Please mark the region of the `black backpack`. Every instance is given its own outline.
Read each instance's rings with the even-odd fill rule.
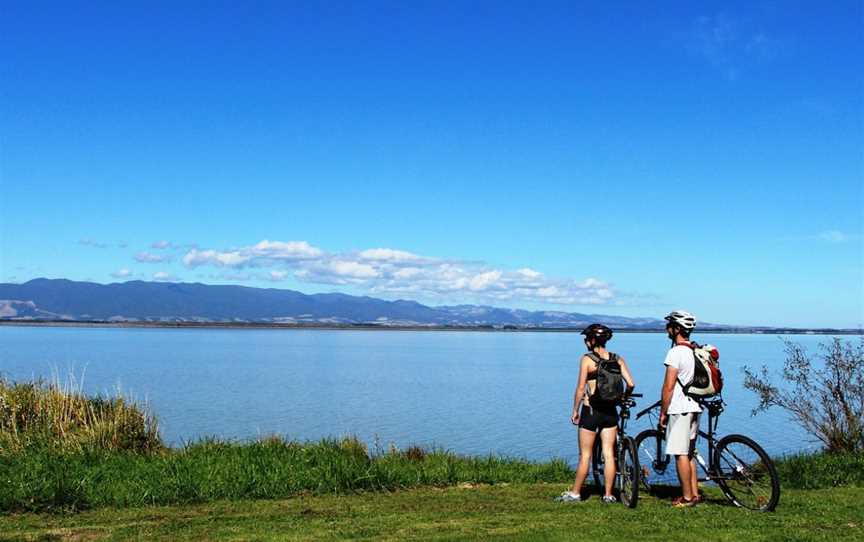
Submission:
[[[624,391],[624,381],[617,355],[610,352],[610,356],[609,360],[604,360],[594,353],[590,351],[587,355],[597,364],[596,381],[595,391],[591,396],[591,400],[603,403],[615,403],[619,401]]]

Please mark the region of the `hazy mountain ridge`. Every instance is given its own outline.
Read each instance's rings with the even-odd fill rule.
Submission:
[[[533,311],[474,305],[461,305],[430,307],[411,300],[390,301],[364,296],[355,296],[339,293],[309,294],[283,289],[254,288],[245,286],[133,281],[122,283],[101,284],[60,279],[35,279],[22,284],[0,283],[0,320],[52,320],[192,322],[309,323],[446,326],[579,327],[592,322],[600,322],[626,329],[655,329],[663,326],[662,320],[604,315],[590,315],[557,311]]]

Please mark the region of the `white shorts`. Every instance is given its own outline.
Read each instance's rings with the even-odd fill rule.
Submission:
[[[681,455],[690,455],[691,451],[691,442],[695,442],[698,433],[699,419],[699,413],[685,413],[681,414],[670,414],[667,424],[666,433],[666,454],[674,456]]]

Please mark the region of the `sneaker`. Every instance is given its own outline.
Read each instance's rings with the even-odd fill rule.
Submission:
[[[568,490],[564,492],[559,496],[554,499],[557,502],[582,502],[581,495]]]
[[[692,507],[696,505],[698,501],[694,498],[695,499],[688,500],[682,497],[678,497],[672,501],[672,508],[683,508]]]
[[[608,504],[612,503],[616,503],[617,501],[616,497],[609,495],[611,496],[603,496],[602,498],[602,502]]]

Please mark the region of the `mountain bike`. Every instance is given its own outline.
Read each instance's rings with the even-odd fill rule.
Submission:
[[[627,421],[630,417],[630,409],[636,406],[636,402],[631,398],[643,396],[639,394],[629,394],[623,396],[619,403],[618,429],[614,445],[615,469],[615,487],[619,493],[621,502],[630,508],[635,508],[638,502],[640,470],[636,444],[634,439],[625,432]],[[604,487],[605,479],[604,472],[607,467],[602,452],[602,443],[598,433],[592,455],[592,471],[595,484],[600,488]]]
[[[720,415],[724,410],[724,403],[721,399],[699,400],[700,405],[708,414],[708,432],[699,430],[698,435],[706,440],[708,448],[708,462],[695,450],[695,458],[705,475],[698,482],[715,482],[729,502],[737,506],[758,511],[773,511],[779,502],[780,492],[779,480],[773,461],[759,444],[744,435],[730,434],[718,439],[714,436]],[[656,493],[661,486],[675,486],[679,484],[674,458],[665,454],[664,448],[665,430],[658,424],[656,429],[647,429],[638,434],[635,441],[641,463],[641,482],[650,493]],[[661,401],[637,413],[636,419],[660,409]]]

